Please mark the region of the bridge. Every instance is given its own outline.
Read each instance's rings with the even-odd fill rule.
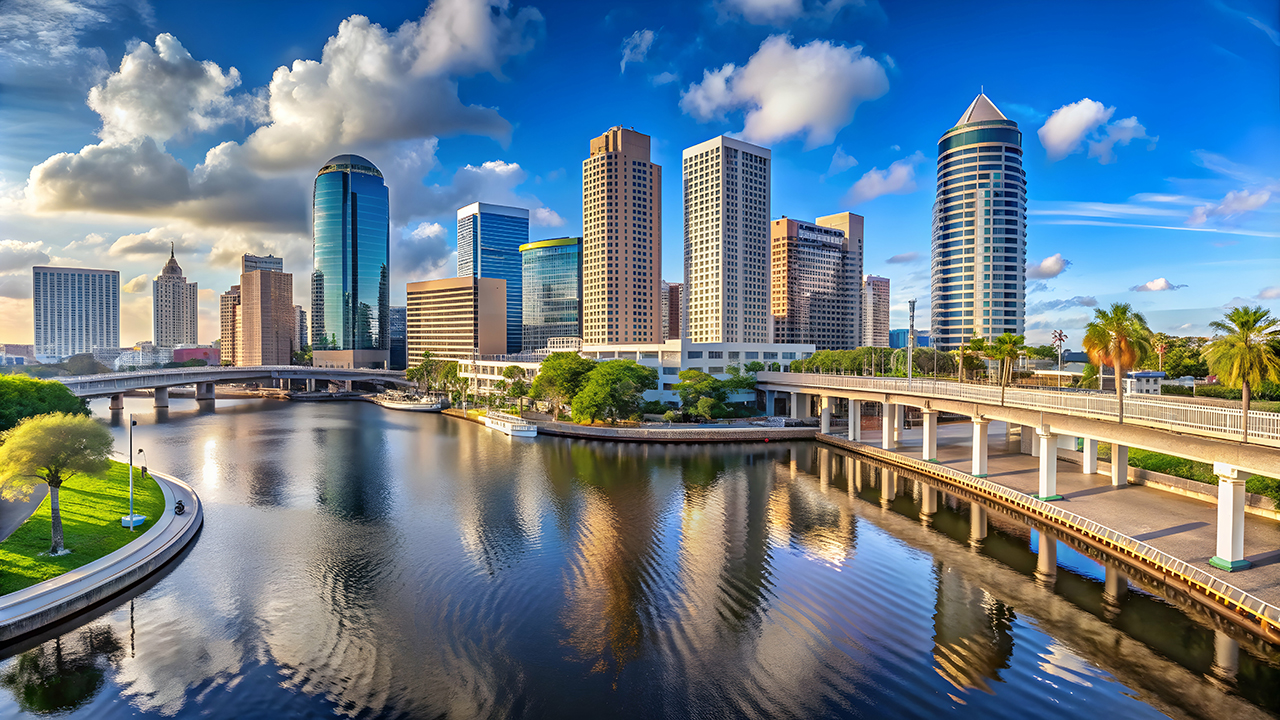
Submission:
[[[182,386],[195,386],[197,400],[213,400],[215,384],[272,381],[308,381],[309,387],[315,381],[346,382],[376,382],[410,385],[402,371],[332,368],[301,366],[209,366],[199,367],[147,370],[56,378],[78,397],[88,399],[104,397],[112,397],[112,409],[122,408],[124,392],[150,389],[155,391],[155,403],[157,407],[168,407],[168,388]]]
[[[987,477],[988,426],[993,420],[1024,428],[1024,438],[1034,432],[1038,441],[1031,448],[1039,461],[1039,500],[1061,500],[1057,492],[1057,451],[1060,446],[1074,447],[1076,437],[1083,441],[1084,474],[1097,473],[1098,442],[1111,443],[1111,480],[1114,487],[1128,483],[1128,447],[1133,447],[1208,463],[1218,477],[1218,546],[1213,565],[1232,570],[1247,568],[1243,550],[1245,483],[1250,473],[1280,478],[1280,413],[1250,412],[1246,438],[1242,409],[1132,395],[1125,396],[1123,418],[1114,394],[1017,389],[926,379],[882,378],[818,373],[757,372],[757,389],[764,391],[770,413],[779,395],[787,399],[792,418],[808,417],[812,397],[819,400],[821,432],[829,433],[835,399],[847,400],[850,417],[861,418],[861,402],[875,402],[883,404],[881,448],[894,450],[902,440],[904,407],[920,408],[923,418],[922,460],[937,462],[938,413],[947,412],[972,418],[972,477]],[[849,423],[848,439],[861,442],[861,422]]]

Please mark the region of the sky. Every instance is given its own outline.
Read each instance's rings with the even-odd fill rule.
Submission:
[[[1028,187],[1028,342],[1043,343],[1059,328],[1075,349],[1094,308],[1130,302],[1157,332],[1202,336],[1227,307],[1248,303],[1280,311],[1280,5],[1276,0],[1032,3],[878,2],[874,0],[698,0],[622,3],[437,0],[433,2],[149,2],[142,0],[5,0],[0,3],[0,342],[32,342],[31,266],[39,263],[108,268],[121,271],[121,341],[130,343],[151,338],[151,284],[173,245],[186,276],[200,284],[200,342],[218,338],[217,295],[236,283],[241,253],[274,253],[294,275],[295,302],[309,308],[311,186],[316,172],[334,154],[357,152],[380,166],[391,190],[393,303],[403,304],[406,282],[456,275],[456,208],[477,200],[531,208],[533,239],[581,234],[581,169],[591,138],[618,124],[652,136],[653,162],[665,166],[662,275],[682,281],[681,149],[724,133],[772,149],[772,213],[805,220],[846,210],[865,216],[865,272],[892,279],[891,327],[905,327],[907,300],[918,298],[917,327],[928,326],[930,230],[938,140],[981,91],[1022,129]]]

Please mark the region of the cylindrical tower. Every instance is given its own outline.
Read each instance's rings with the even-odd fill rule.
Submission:
[[[1004,333],[1023,334],[1025,319],[1026,183],[1022,163],[1021,133],[1016,123],[1005,117],[984,94],[978,95],[952,129],[946,131],[938,143],[937,196],[934,207],[932,239],[931,328],[934,347],[944,351],[953,350],[976,335],[989,340]]]

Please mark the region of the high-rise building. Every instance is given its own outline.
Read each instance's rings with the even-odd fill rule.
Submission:
[[[314,366],[387,368],[389,357],[390,280],[389,275],[389,210],[388,189],[378,168],[365,158],[348,154],[334,157],[321,168],[315,180],[313,198],[313,268],[311,294],[311,334]]]
[[[404,370],[408,367],[407,344],[407,306],[392,306],[390,316],[391,327],[390,332],[390,370]]]
[[[300,305],[294,305],[295,324],[298,334],[298,348],[300,349],[309,346],[309,327],[307,319],[307,311]]]
[[[769,276],[771,151],[722,135],[683,151],[684,243],[684,303],[687,315],[686,337],[695,342],[769,342],[770,285]]]
[[[171,245],[171,256],[153,283],[153,342],[157,348],[171,349],[178,345],[198,345],[198,282],[187,282],[175,257]]]
[[[239,365],[239,349],[241,330],[240,318],[241,292],[241,285],[233,285],[230,290],[220,295],[219,301],[220,333],[219,347],[220,351],[220,362],[224,365]]]
[[[546,348],[550,339],[554,337],[582,338],[582,237],[566,237],[533,242],[520,246],[523,273],[522,334],[522,352],[530,352]]]
[[[862,345],[862,324],[861,320],[863,217],[847,212],[820,218],[814,223],[785,218],[773,221],[771,225],[771,311],[774,323],[773,343],[812,343],[819,350],[848,350]]]
[[[862,345],[874,347],[889,347],[889,329],[890,282],[888,278],[872,275],[866,275],[863,280],[862,289]]]
[[[585,344],[642,343],[661,343],[661,197],[662,167],[651,162],[650,136],[616,126],[590,141],[590,157],[583,162],[584,255],[583,266],[583,338]]]
[[[469,360],[475,355],[505,355],[507,339],[505,324],[507,316],[506,280],[475,277],[471,276],[409,283],[407,287],[407,353],[410,358],[421,358],[424,352],[430,352],[435,357],[447,360]]]
[[[293,303],[293,281],[292,274],[268,270],[255,270],[241,275],[239,317],[239,333],[237,339],[237,366],[291,365],[293,352],[298,349],[297,342],[296,316]]]
[[[513,354],[521,351],[522,315],[522,264],[520,247],[529,242],[529,213],[528,209],[476,202],[457,210],[458,244],[458,277],[480,277],[505,280],[507,289],[507,352]]]
[[[990,339],[1006,332],[1020,334],[1024,332],[1026,236],[1026,183],[1022,163],[1021,134],[1016,123],[1003,115],[984,94],[978,95],[953,127],[945,132],[938,143],[937,193],[933,214],[932,244],[931,329],[934,348],[949,352],[976,335]]]
[[[246,253],[242,257],[242,275],[257,270],[269,270],[279,272],[283,272],[283,258],[276,257],[272,255],[264,256],[258,256]]]
[[[47,266],[34,266],[33,271],[33,299],[34,355],[39,362],[58,362],[72,355],[93,352],[94,348],[119,348],[119,271]]]

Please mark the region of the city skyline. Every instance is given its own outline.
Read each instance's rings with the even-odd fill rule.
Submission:
[[[489,17],[462,3],[401,3],[372,8],[330,3],[296,23],[242,23],[243,18],[177,7],[105,6],[100,13],[62,16],[37,4],[11,3],[3,11],[14,28],[61,28],[43,45],[19,30],[0,46],[0,77],[7,85],[0,130],[10,140],[0,158],[0,307],[0,337],[9,342],[31,342],[31,265],[70,265],[121,270],[121,343],[145,339],[151,327],[149,287],[172,241],[189,261],[186,274],[200,285],[200,339],[218,336],[218,293],[235,284],[237,258],[245,252],[285,256],[293,274],[308,275],[310,177],[333,154],[359,152],[390,174],[392,303],[402,304],[405,284],[453,272],[451,212],[469,201],[493,202],[530,208],[533,240],[581,233],[580,144],[615,124],[653,137],[653,163],[670,167],[683,149],[722,132],[771,150],[771,217],[813,217],[839,209],[867,217],[866,272],[894,280],[891,326],[905,327],[905,302],[917,296],[919,318],[929,317],[929,234],[936,141],[980,90],[1022,128],[1028,186],[1026,329],[1033,343],[1060,326],[1075,348],[1092,306],[1132,301],[1158,331],[1200,335],[1225,304],[1248,302],[1277,308],[1276,177],[1280,148],[1274,3],[1180,4],[1173,13],[1098,5],[1112,22],[1095,24],[1088,9],[1063,18],[1037,7],[1009,14],[997,30],[979,14],[936,8],[927,27],[896,3],[842,8],[724,1],[682,16],[682,6],[619,6],[592,18],[551,2],[509,6]],[[948,34],[992,43],[1030,34],[1015,63],[937,72]],[[402,48],[413,63],[381,66],[362,79],[343,74],[341,61],[354,49]],[[669,177],[661,188],[663,232],[683,235],[681,187]],[[1154,52],[1158,37],[1188,37],[1189,44],[1157,68],[1138,61]],[[679,246],[662,252],[661,279],[678,283],[684,274]],[[344,95],[398,111],[385,118],[326,102]],[[591,101],[574,114],[547,111],[546,92],[569,104],[589,87]],[[1212,101],[1186,110],[1185,86],[1212,85]],[[315,90],[322,102],[309,109],[289,105],[289,88]],[[452,24],[468,28],[474,42],[449,44],[440,31]],[[152,94],[138,91],[178,76],[195,78]],[[126,168],[146,168],[148,182],[121,182]],[[305,284],[296,282],[294,303],[310,307]],[[219,42],[234,28],[240,43]],[[1145,28],[1136,39],[1125,25]]]

